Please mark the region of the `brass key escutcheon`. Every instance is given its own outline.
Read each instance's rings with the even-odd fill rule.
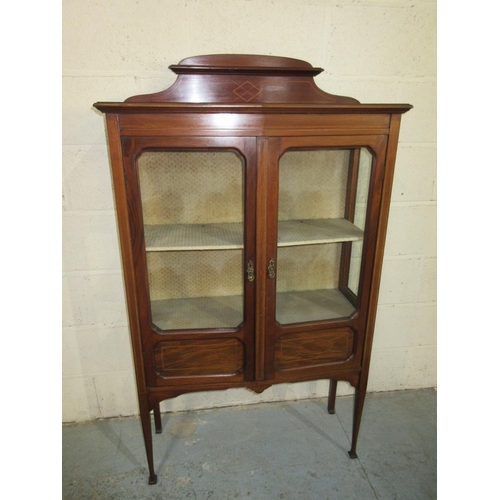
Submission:
[[[271,258],[268,265],[268,277],[271,279],[275,278],[275,263],[273,258]]]
[[[254,281],[255,277],[254,273],[254,269],[253,262],[250,260],[248,263],[246,271],[247,273],[247,280],[250,282]]]

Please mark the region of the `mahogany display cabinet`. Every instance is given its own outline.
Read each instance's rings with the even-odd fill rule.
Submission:
[[[354,417],[350,458],[356,458],[356,446],[367,384],[391,192],[401,115],[413,107],[407,104],[361,104],[356,99],[328,94],[317,87],[313,78],[323,70],[301,60],[270,56],[236,55],[209,55],[188,58],[169,68],[178,76],[171,88],[153,94],[130,97],[123,102],[99,102],[93,105],[106,115],[106,121],[140,411],[151,484],[156,483],[152,447],[151,410],[157,432],[161,432],[160,401],[186,393],[244,387],[259,393],[274,384],[330,379],[328,411],[334,413],[337,381],[348,381],[355,389]]]

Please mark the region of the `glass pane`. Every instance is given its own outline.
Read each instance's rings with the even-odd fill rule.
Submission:
[[[358,166],[359,151],[352,149],[324,149],[318,150],[287,151],[279,161],[279,174],[277,284],[276,320],[283,324],[331,319],[350,316],[355,310],[355,295],[348,292],[348,281],[355,281],[355,270],[351,270],[351,264],[358,265],[357,272],[359,277],[360,252],[351,253],[351,246],[359,245],[362,249],[364,221],[366,206],[366,195],[357,198],[355,185],[359,181]]]
[[[243,213],[243,193],[244,165],[242,158],[234,152],[224,151],[146,151],[140,157],[138,162],[146,248],[149,285],[153,323],[162,330],[179,329],[237,327],[243,320]]]
[[[323,320],[349,316],[354,310],[354,306],[338,291],[338,281],[341,245],[336,244],[325,244],[321,245],[289,247],[278,248],[277,297],[276,318],[281,324]]]
[[[362,147],[359,151],[359,163],[357,167],[358,172],[355,184],[355,201],[354,224],[364,231],[366,219],[366,211],[368,199],[372,161],[372,157],[369,151]],[[358,292],[363,244],[362,241],[357,241],[352,243],[350,260],[348,286],[357,296]]]

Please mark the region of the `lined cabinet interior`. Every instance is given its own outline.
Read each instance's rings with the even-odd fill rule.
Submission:
[[[244,261],[245,159],[234,151],[191,151],[145,150],[137,160],[139,176],[152,322],[161,330],[235,328],[243,321],[244,281],[255,279],[254,263]],[[355,311],[361,260],[372,157],[365,147],[286,151],[279,160],[277,260],[269,263],[268,275],[274,272],[277,280],[275,318],[281,325],[347,317]]]
[[[276,320],[282,325],[349,317],[356,309],[356,297],[360,272],[360,268],[372,158],[367,149],[339,148],[335,149],[297,150],[286,151],[279,160],[278,188],[278,231],[276,305]],[[289,232],[293,227],[293,237]]]
[[[235,328],[243,321],[244,209],[244,159],[235,151],[177,151],[153,150],[143,152],[137,160],[139,174],[152,322],[161,330],[203,329],[210,328]]]

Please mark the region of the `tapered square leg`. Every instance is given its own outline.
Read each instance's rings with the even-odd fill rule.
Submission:
[[[328,401],[328,413],[331,414],[335,414],[335,405],[337,389],[337,381],[335,380],[330,380],[329,392]]]
[[[156,434],[160,434],[162,431],[162,425],[160,409],[160,405],[161,404],[157,403],[153,405],[153,410],[155,426],[155,430]]]
[[[360,387],[355,389],[354,413],[353,418],[353,425],[352,440],[351,449],[348,453],[351,459],[357,459],[358,457],[356,450],[357,440],[358,438],[361,419],[364,404],[366,393],[366,384],[364,384]]]
[[[146,394],[139,394],[139,402],[141,422],[144,438],[147,459],[149,471],[149,479],[148,484],[156,484],[157,480],[157,477],[154,470],[153,453],[152,433],[150,409]]]

